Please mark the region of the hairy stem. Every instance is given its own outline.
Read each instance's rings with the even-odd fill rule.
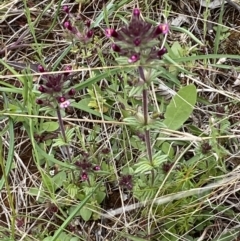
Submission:
[[[145,128],[148,124],[148,91],[147,87],[144,87],[142,94],[143,96],[143,110],[144,122]],[[150,131],[146,128],[145,129],[145,139],[147,150],[149,160],[151,165],[153,166],[152,151],[150,135]],[[146,79],[144,74],[143,67],[141,66],[139,66],[139,71],[140,79],[142,79],[146,85]],[[152,175],[152,185],[154,181],[154,170],[151,171]]]
[[[60,111],[59,107],[58,109],[57,107],[57,114],[60,128],[63,138],[64,141],[67,145],[67,140],[65,132],[65,130],[62,118]],[[72,163],[71,155],[70,154],[69,147],[68,145],[64,146],[66,147],[66,150],[68,158],[70,163]]]

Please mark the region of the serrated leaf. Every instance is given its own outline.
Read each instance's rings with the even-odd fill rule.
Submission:
[[[163,123],[166,125],[168,129],[175,130],[179,129],[189,117],[191,114],[196,103],[197,95],[197,91],[195,85],[191,84],[191,85],[186,86],[179,90],[179,91],[173,98],[167,108],[165,115],[165,119]]]

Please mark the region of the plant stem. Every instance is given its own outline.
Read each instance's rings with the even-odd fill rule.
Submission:
[[[147,126],[148,122],[148,90],[146,89],[144,89],[142,95],[143,93],[143,108],[144,122],[145,126]],[[149,160],[152,166],[153,163],[152,162],[152,154],[151,143],[150,136],[150,132],[146,127],[145,131],[145,138],[147,149]]]
[[[60,129],[65,143],[67,144],[67,139],[66,137],[65,130],[61,114],[59,107],[57,107],[57,113]],[[68,158],[70,163],[72,163],[71,154],[70,156],[69,146],[67,145],[65,146]]]
[[[143,97],[143,108],[144,124],[146,128],[145,129],[145,140],[147,148],[148,157],[151,165],[153,166],[152,151],[150,135],[150,131],[147,129],[148,121],[148,92],[146,79],[144,73],[143,68],[142,66],[138,66],[140,67],[138,68],[140,77],[144,82],[144,86],[145,85],[142,93]],[[154,170],[151,171],[152,175],[152,185],[154,182]]]

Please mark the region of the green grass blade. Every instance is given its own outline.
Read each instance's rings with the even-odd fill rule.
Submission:
[[[13,161],[14,151],[14,124],[12,119],[10,117],[8,123],[10,140],[8,152],[7,159],[5,167],[5,170],[1,170],[5,172],[6,176],[8,176],[10,172]],[[3,175],[0,181],[0,189],[1,191],[3,187],[5,183],[5,181],[4,176]],[[0,156],[3,157],[3,154],[1,150]]]
[[[112,69],[97,75],[91,78],[90,78],[87,80],[74,86],[75,90],[79,91],[80,90],[88,87],[103,79],[107,77],[115,74],[119,72],[120,68],[115,68],[117,69]],[[121,68],[121,71],[129,69],[129,68],[125,67],[127,68]]]
[[[46,152],[42,150],[36,142],[33,142],[36,144],[34,144],[38,153],[45,158],[50,161],[62,167],[64,167],[68,169],[75,169],[75,167],[71,165],[66,162],[63,162],[59,161],[50,155],[46,153]]]
[[[210,54],[206,55],[200,55],[187,57],[177,58],[173,60],[178,63],[180,62],[184,62],[196,60],[214,59],[226,58],[227,59],[240,59],[240,55],[234,55],[218,54]]]

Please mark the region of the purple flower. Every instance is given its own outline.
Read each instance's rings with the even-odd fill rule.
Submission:
[[[61,109],[62,108],[67,108],[70,104],[70,100],[68,100],[69,97],[74,95],[75,94],[75,90],[74,89],[68,90],[69,83],[68,78],[68,74],[64,73],[62,74],[45,74],[44,77],[43,82],[38,88],[38,90],[42,93],[42,97],[40,99],[36,101],[37,104],[42,105],[44,104],[49,106],[52,107],[56,108],[56,105],[59,105]],[[44,68],[40,65],[39,64],[38,69],[38,70],[42,72],[45,72]],[[67,66],[64,70],[70,71],[71,70],[71,66]]]
[[[85,159],[82,160],[84,161],[76,161],[75,164],[77,167],[85,171],[89,171],[92,167],[92,164]]]
[[[85,44],[89,43],[92,39],[94,33],[93,30],[90,29],[91,24],[91,20],[87,20],[82,24],[75,25],[73,24],[79,22],[80,19],[81,21],[81,17],[77,16],[78,17],[73,17],[73,15],[68,13],[70,13],[69,7],[65,6],[64,5],[63,9],[65,13],[67,13],[69,20],[69,21],[64,22],[63,27],[71,32],[69,34],[71,38],[76,40],[80,42],[81,44]]]
[[[118,30],[112,29],[114,28],[109,28],[105,29],[105,34],[108,38],[112,38],[113,42],[112,47],[113,51],[118,52],[120,56],[128,57],[128,63],[134,63],[140,60],[140,64],[145,64],[155,59],[159,59],[164,53],[164,51],[157,53],[155,51],[158,47],[158,42],[160,42],[159,36],[160,34],[164,35],[169,32],[169,24],[161,24],[157,27],[141,18],[140,17],[140,11],[138,8],[134,8],[132,14],[132,18],[128,25],[124,25]],[[160,46],[164,45],[161,42]]]

